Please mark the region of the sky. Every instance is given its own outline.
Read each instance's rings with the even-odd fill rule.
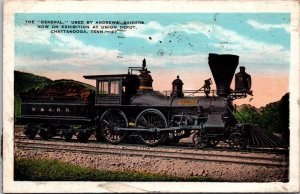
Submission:
[[[15,15],[15,70],[27,72],[48,77],[52,79],[73,79],[95,85],[93,81],[84,79],[82,75],[109,74],[127,73],[128,66],[141,66],[142,60],[146,58],[148,68],[154,80],[153,84],[154,90],[170,90],[172,82],[178,74],[184,83],[183,89],[199,89],[204,84],[204,80],[212,77],[208,64],[208,53],[227,54],[239,55],[239,65],[246,67],[246,72],[252,76],[254,96],[243,100],[236,100],[237,104],[247,103],[257,107],[264,106],[269,103],[280,99],[288,90],[288,78],[290,67],[290,15],[286,13],[178,13],[131,13],[60,14],[43,14],[21,13]],[[52,29],[52,24],[47,24],[50,28],[40,28],[43,21],[62,21],[64,26],[73,25],[72,21],[83,22],[88,33],[51,33],[51,30],[62,30],[61,25],[56,29]],[[96,21],[100,22],[107,21],[137,21],[143,24],[134,24],[122,25],[134,29],[121,30],[114,33],[91,33],[90,30],[107,26],[109,31],[116,26],[119,30],[121,25],[108,24],[96,24]],[[93,22],[87,25],[87,21]]]

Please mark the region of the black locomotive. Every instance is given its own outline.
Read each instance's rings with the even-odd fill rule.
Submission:
[[[253,128],[254,124],[238,123],[233,114],[234,109],[233,100],[239,98],[244,98],[252,94],[251,87],[251,76],[246,73],[244,67],[240,67],[241,71],[235,75],[235,90],[230,89],[230,85],[239,62],[239,56],[233,55],[227,55],[209,54],[208,61],[216,86],[216,90],[211,90],[212,80],[208,79],[204,81],[204,85],[198,90],[183,90],[183,83],[179,76],[172,83],[172,91],[157,92],[153,90],[151,72],[147,69],[145,58],[141,67],[129,67],[127,74],[103,75],[93,75],[83,76],[87,79],[92,79],[96,81],[96,88],[85,95],[57,96],[53,95],[49,96],[31,95],[26,94],[21,95],[22,103],[21,115],[18,119],[21,123],[26,124],[25,133],[27,137],[33,139],[37,133],[44,139],[48,139],[59,134],[69,141],[75,134],[80,141],[87,141],[93,132],[98,141],[105,140],[114,144],[119,143],[128,136],[137,136],[140,141],[147,145],[153,146],[166,141],[176,143],[181,139],[192,135],[194,145],[200,148],[210,145],[214,146],[221,140],[227,142],[232,148],[237,149],[243,148],[246,143],[246,128]]]

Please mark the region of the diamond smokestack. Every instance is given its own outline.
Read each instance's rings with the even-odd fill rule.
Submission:
[[[223,97],[227,97],[230,93],[230,85],[232,81],[234,74],[239,62],[239,56],[226,54],[222,55],[214,54],[210,53],[208,58],[208,62],[215,81],[217,88],[217,95]]]

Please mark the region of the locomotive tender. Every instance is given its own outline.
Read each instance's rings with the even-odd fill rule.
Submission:
[[[21,95],[22,105],[21,116],[17,119],[22,123],[27,125],[24,132],[28,138],[33,139],[38,132],[43,139],[47,139],[59,134],[69,141],[74,134],[82,142],[88,140],[93,132],[98,141],[105,140],[116,145],[128,136],[137,136],[140,141],[147,145],[153,146],[166,141],[176,143],[181,139],[192,135],[193,142],[196,147],[203,148],[209,145],[215,146],[220,140],[227,142],[233,150],[245,147],[245,135],[244,128],[252,125],[238,123],[233,114],[233,99],[244,98],[252,94],[251,87],[251,76],[245,73],[245,67],[240,67],[240,72],[235,75],[235,90],[230,89],[230,85],[239,62],[239,56],[233,55],[227,55],[209,54],[208,61],[216,86],[216,91],[211,90],[212,79],[205,80],[203,87],[198,90],[183,90],[183,83],[179,76],[172,83],[172,91],[159,92],[153,90],[151,73],[146,66],[146,62],[144,58],[142,67],[128,67],[128,74],[102,75],[89,75],[83,77],[97,81],[95,91],[90,90],[87,96],[80,95],[72,96],[58,96]]]

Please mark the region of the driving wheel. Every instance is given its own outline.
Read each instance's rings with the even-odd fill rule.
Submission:
[[[127,128],[128,124],[128,122],[126,116],[121,110],[114,109],[110,109],[103,113],[103,114],[100,120],[100,129],[103,137],[109,142],[113,144],[117,144],[121,142],[125,137],[126,135],[126,131],[120,131],[116,130],[116,127]]]
[[[139,139],[145,144],[149,146],[154,146],[158,144],[163,142],[166,138],[167,136],[167,132],[160,132],[156,130],[168,127],[167,126],[167,122],[163,114],[159,111],[155,109],[147,109],[145,110],[139,114],[136,120],[136,127],[142,129],[150,129],[154,131],[142,131],[142,130],[138,132]]]

